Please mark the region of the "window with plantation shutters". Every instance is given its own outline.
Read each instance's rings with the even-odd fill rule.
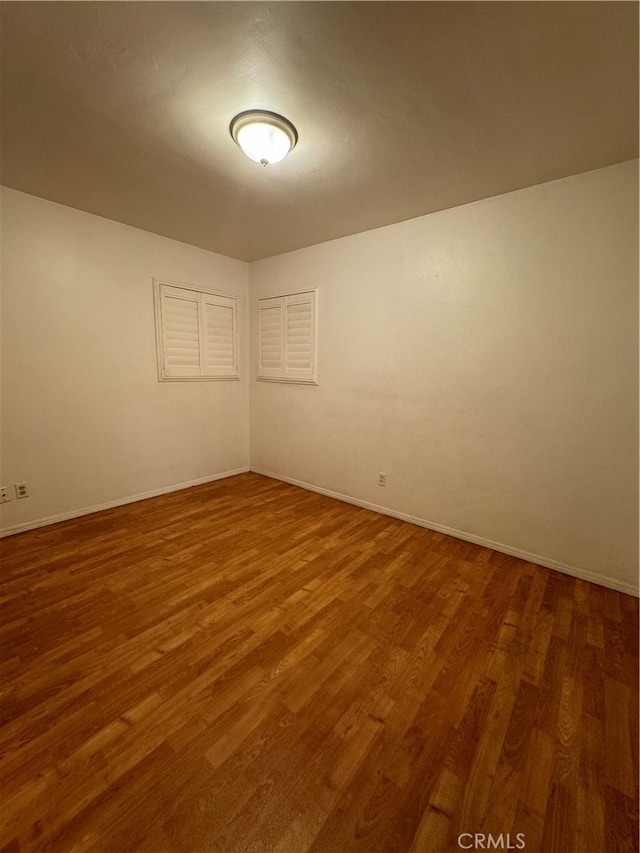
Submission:
[[[265,380],[317,384],[317,343],[316,339],[317,309],[317,291],[309,291],[259,299],[258,304],[258,379]]]
[[[236,298],[155,281],[154,285],[155,297],[158,362],[159,380],[197,380],[238,379]]]

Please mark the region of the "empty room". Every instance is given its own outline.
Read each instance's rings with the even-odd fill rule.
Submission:
[[[0,641],[0,853],[452,853],[463,850],[522,850],[531,853],[631,853],[638,850],[638,2],[296,2],[1,2],[1,152]]]

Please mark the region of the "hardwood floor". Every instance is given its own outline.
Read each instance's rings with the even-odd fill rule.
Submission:
[[[7,851],[145,851],[149,853],[435,853],[473,849],[523,849],[530,853],[615,853],[638,850],[638,600],[510,557],[250,473],[15,536],[0,543],[5,570],[1,591],[3,660],[0,779],[2,796],[0,849]]]

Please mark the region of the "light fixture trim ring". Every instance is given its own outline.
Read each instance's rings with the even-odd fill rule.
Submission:
[[[277,127],[285,133],[290,141],[290,147],[289,151],[293,150],[298,140],[298,133],[293,123],[283,116],[272,111],[260,109],[249,109],[238,114],[230,121],[229,130],[231,135],[236,144],[240,145],[237,137],[238,133],[244,126],[253,122],[261,122]]]

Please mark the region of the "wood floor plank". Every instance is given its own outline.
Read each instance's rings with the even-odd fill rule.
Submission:
[[[444,853],[459,850],[459,833],[525,834],[527,852],[544,853],[631,853],[638,850],[638,600],[503,554],[250,473],[1,539],[0,628],[2,659],[0,750],[0,850],[4,853],[124,853]]]

